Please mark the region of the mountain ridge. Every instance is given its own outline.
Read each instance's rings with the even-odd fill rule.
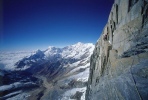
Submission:
[[[1,58],[0,58],[0,65],[1,65],[1,67],[3,66],[3,68],[0,68],[0,69],[5,69],[5,70],[15,70],[15,69],[12,69],[17,66],[14,66],[16,62],[17,63],[17,61],[23,59],[23,58],[29,58],[31,56],[33,57],[33,55],[35,55],[36,54],[37,55],[38,54],[39,57],[39,52],[42,53],[42,57],[41,58],[45,55],[46,55],[47,58],[53,54],[54,55],[54,54],[58,54],[58,55],[60,54],[60,56],[62,51],[60,51],[70,47],[77,46],[81,44],[81,45],[84,45],[87,46],[87,45],[93,46],[93,44],[92,43],[82,43],[82,42],[79,42],[75,44],[69,45],[61,48],[61,47],[54,47],[54,46],[50,46],[47,49],[44,50],[40,50],[41,49],[33,50],[33,51],[12,51],[13,52],[9,51],[9,52],[0,52]],[[53,50],[54,52],[52,52],[50,49],[54,48],[54,49],[57,49],[57,50]],[[48,55],[49,52],[51,53]],[[59,52],[56,51],[59,50]],[[82,48],[80,48],[81,50]],[[43,53],[45,53],[44,55]],[[3,66],[4,64],[5,66]],[[10,58],[8,59],[8,58]],[[15,58],[13,59],[13,58]],[[83,46],[84,47],[84,46]],[[86,48],[86,47],[85,47]],[[40,56],[41,56],[41,55]],[[8,56],[9,56],[9,57]],[[5,68],[6,67],[6,68]]]

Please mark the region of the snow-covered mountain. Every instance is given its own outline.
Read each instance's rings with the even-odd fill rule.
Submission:
[[[20,54],[22,55],[19,55],[19,53],[15,54],[15,52],[13,55],[10,53],[0,53],[0,55],[3,57],[0,59],[1,69],[10,70],[13,72],[20,72],[26,75],[29,74],[29,76],[30,80],[28,81],[24,76],[24,75],[19,74],[19,76],[22,76],[24,80],[22,82],[22,78],[18,78],[21,82],[20,85],[25,79],[25,83],[22,84],[32,83],[34,87],[38,86],[33,84],[37,84],[41,87],[36,88],[32,90],[28,93],[27,94],[26,99],[35,100],[39,98],[42,100],[50,100],[48,99],[56,100],[65,100],[76,99],[81,98],[82,100],[85,98],[84,93],[85,95],[86,86],[88,78],[89,72],[89,60],[95,46],[91,43],[83,43],[79,42],[76,44],[72,45],[61,48],[57,48],[52,46],[50,46],[45,50],[44,51],[38,50],[34,52],[27,52],[26,55],[22,51]],[[5,87],[11,87],[13,83],[14,84],[19,81],[14,80],[12,84],[11,82],[10,86],[6,85]],[[14,93],[18,93],[19,95],[22,93],[26,93],[24,91],[20,93],[20,91],[13,91]],[[15,96],[14,95],[13,99],[16,97],[17,99],[17,95]],[[1,88],[3,89],[4,87],[0,86],[0,90]],[[5,61],[4,59],[10,59]],[[12,56],[8,56],[9,54],[12,55]],[[2,75],[4,75],[3,72]],[[35,77],[35,79],[32,78]],[[38,81],[41,80],[41,82]],[[6,96],[10,94],[5,95]]]
[[[28,68],[34,64],[37,63],[41,64],[42,63],[49,62],[53,62],[51,63],[56,62],[62,60],[64,60],[68,62],[66,63],[71,63],[77,61],[75,60],[80,60],[85,58],[89,58],[94,48],[94,45],[90,43],[82,44],[84,43],[79,42],[76,44],[72,45],[61,48],[57,48],[52,46],[49,46],[48,49],[44,50],[45,51],[38,50],[33,54],[29,57],[26,57],[22,59],[16,63],[15,62],[16,70],[22,69],[20,70],[24,70]]]

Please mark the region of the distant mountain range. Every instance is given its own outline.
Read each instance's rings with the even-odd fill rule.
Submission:
[[[89,72],[89,60],[92,53],[94,49],[94,45],[92,43],[88,43],[84,44],[84,43],[79,42],[76,44],[72,45],[61,48],[57,48],[52,46],[49,46],[46,50],[40,51],[42,50],[38,50],[33,52],[1,52],[0,55],[1,55],[0,62],[0,69],[1,67],[0,74],[2,80],[3,78],[3,82],[1,82],[0,91],[1,96],[2,94],[2,98],[9,98],[9,100],[17,99],[23,96],[24,97],[25,96],[24,100],[28,99],[33,100],[37,100],[35,99],[40,98],[42,100],[50,100],[48,99],[56,100],[60,99],[61,100],[79,98],[85,99],[85,93]],[[32,88],[27,90],[23,87],[28,87]],[[15,86],[17,88],[12,88],[11,86]],[[6,88],[9,87],[11,88]],[[30,92],[25,92],[28,91]]]

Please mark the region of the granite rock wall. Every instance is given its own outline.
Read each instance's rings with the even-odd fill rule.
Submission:
[[[114,4],[113,5],[109,16],[108,21],[103,31],[101,36],[98,40],[95,47],[93,54],[91,57],[91,61],[89,81],[88,82],[86,96],[86,100],[148,100],[148,0],[115,0]]]

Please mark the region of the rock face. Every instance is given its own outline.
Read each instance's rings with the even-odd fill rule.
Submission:
[[[108,22],[105,27],[103,31],[101,36],[97,42],[92,56],[91,57],[90,70],[90,74],[87,89],[86,96],[86,100],[147,100],[148,98],[148,0],[115,0],[115,1],[112,7],[111,12],[109,16]]]

